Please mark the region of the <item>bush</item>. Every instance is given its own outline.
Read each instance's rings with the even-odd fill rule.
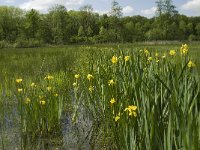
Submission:
[[[87,39],[86,37],[82,37],[74,36],[70,38],[70,42],[73,43],[78,43],[83,44],[81,43],[86,43]]]
[[[0,49],[4,48],[8,46],[8,43],[7,42],[3,40],[4,41],[0,41]]]
[[[29,48],[40,47],[41,45],[40,41],[34,39],[26,40],[22,39],[18,39],[14,45],[12,46],[15,48]]]
[[[188,38],[189,41],[195,41],[197,39],[195,35],[191,34]]]
[[[37,40],[31,39],[33,40],[29,40],[29,47],[40,47],[41,45],[40,41],[38,40]]]

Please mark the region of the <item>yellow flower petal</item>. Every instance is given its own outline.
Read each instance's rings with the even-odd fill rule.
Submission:
[[[48,75],[43,79],[48,80],[52,80],[54,77],[50,75]]]
[[[77,85],[76,81],[75,83],[74,81],[73,86],[76,87]]]
[[[172,56],[175,56],[176,55],[176,51],[174,50],[170,50],[169,54]]]
[[[27,99],[26,97],[25,104],[29,104],[31,101],[28,97]]]
[[[20,79],[16,79],[17,84],[18,83],[20,83],[24,80]]]
[[[195,63],[194,63],[190,60],[187,65],[189,69],[190,68],[194,68],[196,66]]]
[[[50,91],[51,91],[52,87],[47,87],[47,90]]]
[[[130,56],[125,56],[124,58],[125,62],[129,61],[130,60]]]
[[[115,118],[115,122],[117,122],[120,118],[120,116],[118,114]]]
[[[112,63],[115,64],[118,62],[118,58],[115,56],[113,56],[111,60]]]
[[[117,101],[113,98],[111,98],[110,103],[113,104]]]
[[[23,89],[18,89],[18,91],[19,93],[23,91]]]
[[[90,92],[92,93],[94,90],[94,86],[90,86],[89,89]]]
[[[89,74],[88,73],[87,78],[90,82],[92,79],[94,79],[93,75]]]
[[[77,79],[81,78],[80,77],[80,74],[76,74],[75,77]]]
[[[45,100],[41,100],[39,103],[41,104],[39,105],[45,105],[46,103],[46,101]]]
[[[36,84],[35,83],[31,83],[30,87],[31,86],[32,87],[36,87]]]
[[[129,108],[134,111],[137,109],[137,106],[130,105]]]
[[[146,60],[151,61],[154,59],[152,57],[147,57],[149,58]]]
[[[108,83],[109,86],[113,86],[115,84],[114,80],[109,80]]]

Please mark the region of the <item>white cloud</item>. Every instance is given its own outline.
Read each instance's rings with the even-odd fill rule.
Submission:
[[[181,6],[181,8],[185,10],[194,11],[200,13],[200,0],[191,0]]]
[[[129,15],[127,14],[132,14],[134,11],[133,7],[129,6],[125,6],[127,7],[124,7],[122,11],[124,13],[122,14]]]
[[[141,10],[141,12],[144,16],[149,17],[150,17],[154,16],[157,9],[156,7],[151,7],[153,8]]]
[[[63,5],[68,8],[69,7],[75,6],[83,4],[84,0],[55,0],[57,1],[53,0],[30,0],[27,2],[23,3],[20,5],[18,6],[23,9],[29,10],[33,8],[34,9],[36,9],[40,11],[47,11],[47,9],[57,4],[62,5]]]
[[[13,0],[5,0],[5,3],[13,3],[15,1]]]

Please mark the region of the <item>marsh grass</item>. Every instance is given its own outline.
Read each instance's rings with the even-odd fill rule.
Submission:
[[[113,138],[113,149],[171,149],[198,149],[200,140],[199,133],[199,77],[197,72],[196,65],[191,66],[190,60],[195,61],[187,54],[181,55],[178,48],[175,55],[169,51],[163,51],[158,53],[145,50],[136,51],[114,50],[111,55],[100,55],[95,61],[95,56],[89,60],[89,66],[88,73],[94,77],[90,80],[88,80],[88,74],[83,74],[74,91],[75,95],[82,93],[77,99],[79,105],[81,98],[81,102],[89,111],[89,113],[97,124],[100,130],[110,134],[107,138]],[[94,130],[97,134],[101,132],[98,130]]]
[[[189,46],[189,55],[181,56],[179,51],[180,45],[118,45],[74,46],[70,46],[66,48],[15,49],[2,49],[0,56],[0,89],[1,93],[0,100],[0,113],[1,128],[0,133],[1,144],[0,148],[27,148],[34,147],[37,149],[49,149],[48,145],[55,147],[62,145],[66,146],[68,136],[63,133],[62,115],[66,115],[66,119],[71,123],[63,126],[71,125],[70,129],[77,135],[77,140],[73,139],[68,139],[74,142],[74,148],[81,147],[81,144],[88,142],[90,149],[100,148],[117,149],[199,149],[200,137],[199,125],[200,121],[199,108],[199,62],[198,58],[199,54],[199,46],[195,44]],[[15,134],[21,136],[21,141],[11,141],[15,138],[10,138],[6,134],[11,134],[8,130],[13,129],[16,124],[18,132]],[[169,50],[176,50],[176,56],[169,56]],[[189,60],[195,63],[195,67],[188,67]],[[84,131],[79,127],[86,121]],[[80,78],[75,78],[74,74],[80,74]],[[15,79],[22,79],[22,82],[17,83]],[[148,54],[144,52],[144,48],[148,50]],[[47,76],[51,76],[54,78],[49,80]],[[112,60],[113,56],[118,59]],[[44,142],[48,140],[53,143]],[[129,56],[126,61],[125,56]],[[19,93],[18,89],[23,89]],[[89,79],[88,74],[92,75]],[[166,54],[165,58],[161,57]],[[15,142],[16,146],[12,146]]]
[[[48,75],[44,78],[46,79],[41,79],[37,82],[30,82],[26,83],[26,80],[19,83],[16,83],[16,97],[18,102],[20,115],[21,116],[22,130],[25,134],[28,134],[34,136],[42,135],[45,136],[54,131],[54,128],[59,128],[61,115],[63,107],[63,99],[62,95],[59,90],[60,89],[66,89],[67,85],[66,78],[64,74],[60,74],[56,76],[52,76]],[[62,77],[62,83],[66,83],[66,86],[62,85],[60,80]]]
[[[13,147],[18,147],[22,148],[26,142],[26,138],[34,140],[47,138],[51,138],[56,136],[59,137],[62,132],[61,129],[61,122],[60,118],[64,110],[66,112],[71,111],[68,106],[70,106],[69,95],[69,73],[74,67],[74,59],[78,52],[72,53],[70,47],[66,52],[65,48],[61,48],[57,51],[50,49],[45,48],[43,49],[19,49],[3,51],[0,56],[2,59],[0,65],[1,70],[0,77],[1,84],[0,85],[1,94],[0,99],[0,107],[1,115],[0,113],[1,125],[1,143],[13,143],[12,138],[6,139],[9,128],[12,128],[13,125],[19,127],[19,131],[16,131],[16,134],[21,134],[21,143],[14,143],[17,145],[9,146],[5,144],[5,148]],[[45,80],[44,77],[50,75],[51,72],[54,80]],[[15,79],[20,79],[24,80],[20,83],[17,83]],[[4,120],[10,120],[9,124]],[[18,89],[22,90],[19,93]],[[5,129],[5,132],[2,131]]]

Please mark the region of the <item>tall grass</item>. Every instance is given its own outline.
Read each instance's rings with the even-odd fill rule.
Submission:
[[[43,49],[26,49],[8,50],[1,53],[0,76],[0,89],[1,93],[0,100],[0,115],[1,125],[0,132],[2,136],[1,140],[2,148],[4,143],[5,149],[20,148],[26,148],[28,142],[32,144],[38,139],[48,139],[62,136],[61,125],[61,117],[63,114],[63,110],[65,112],[71,111],[69,107],[70,106],[69,93],[69,77],[70,77],[69,73],[73,70],[75,58],[78,52],[74,52],[72,53],[70,49],[61,48],[57,51],[54,49],[49,49],[45,48]],[[14,128],[16,129],[12,136],[21,135],[21,143],[17,142],[15,144],[17,145],[11,145],[13,138],[8,130]]]
[[[90,59],[88,74],[81,74],[81,78],[75,81],[74,86],[74,91],[75,95],[80,95],[77,105],[82,102],[93,119],[98,125],[99,131],[95,130],[99,136],[99,139],[106,141],[111,138],[112,148],[115,149],[128,149],[126,150],[138,149],[199,149],[200,138],[199,133],[200,114],[199,113],[199,79],[194,61],[190,57],[187,53],[188,48],[185,44],[184,53],[180,54],[179,50],[172,50],[160,53],[150,52],[147,50],[134,51],[114,50],[112,55],[102,55],[95,61],[95,57]],[[104,137],[100,137],[102,130]]]
[[[78,147],[86,141],[89,140],[90,149],[100,148],[113,149],[128,149],[126,150],[138,149],[199,149],[200,138],[199,123],[200,125],[199,102],[199,79],[197,70],[199,62],[195,60],[197,53],[198,46],[193,44],[191,52],[187,53],[188,47],[185,46],[185,53],[181,54],[178,45],[157,46],[149,45],[143,45],[136,48],[132,45],[122,46],[122,49],[115,45],[109,46],[87,46],[62,48],[26,49],[9,50],[5,51],[1,50],[0,58],[0,89],[1,93],[0,100],[0,119],[1,123],[0,136],[1,148],[9,149],[9,143],[15,143],[10,141],[6,135],[8,130],[13,128],[8,126],[8,118],[12,125],[10,126],[18,125],[20,133],[21,140],[15,148],[27,149],[31,147],[26,144],[40,143],[34,147],[41,150],[41,141],[33,141],[33,139],[44,139],[49,140],[53,137],[58,137],[62,144],[63,137],[67,137],[63,131],[62,116],[67,115],[67,120],[64,126],[69,126],[76,134],[79,130],[79,126],[86,120],[89,122],[87,131],[83,131],[83,136],[77,138],[75,145]]]
[[[3,111],[2,107],[3,108],[2,104],[3,106],[2,98],[0,95],[0,109],[1,107],[0,114],[0,142],[1,142],[0,146],[1,144],[0,148],[2,148],[4,150],[4,145],[3,132],[3,119],[4,116],[3,113],[2,109]],[[0,92],[2,92],[2,88],[0,84]]]
[[[68,83],[66,79],[66,75],[63,73],[58,73],[60,74],[55,74],[55,76],[49,75],[35,82],[27,82],[26,79],[16,79],[16,97],[18,102],[18,106],[21,118],[21,124],[23,133],[30,135],[34,136],[32,137],[39,136],[48,136],[48,134],[56,131],[59,130],[60,126],[60,120],[63,109],[63,99],[64,93],[62,93],[61,89],[68,89],[67,86]]]

